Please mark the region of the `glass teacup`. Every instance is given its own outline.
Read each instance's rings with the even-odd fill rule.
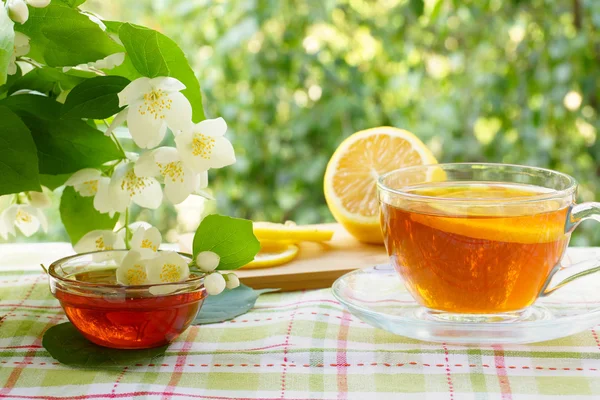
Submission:
[[[169,343],[179,336],[193,322],[207,295],[204,286],[204,277],[191,275],[186,281],[151,285],[125,286],[117,284],[115,270],[128,250],[115,250],[74,255],[54,262],[48,270],[50,289],[53,295],[58,299],[68,318],[79,331],[89,340],[101,346],[124,349],[137,349],[161,346]],[[181,254],[190,262],[192,256]]]
[[[527,317],[529,307],[540,296],[546,295],[571,280],[599,269],[596,260],[565,268],[560,264],[573,230],[582,220],[600,216],[600,203],[575,204],[576,181],[568,175],[540,168],[500,164],[474,164],[460,163],[409,167],[387,173],[379,179],[378,190],[381,207],[381,223],[386,247],[392,263],[415,300],[426,308],[427,317],[471,322],[508,321]]]

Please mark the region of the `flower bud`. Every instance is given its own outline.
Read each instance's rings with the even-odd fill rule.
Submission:
[[[51,0],[27,0],[27,3],[33,7],[39,8],[43,8],[49,5]]]
[[[28,20],[29,15],[29,11],[27,6],[24,0],[7,0],[7,4],[9,16],[13,21],[23,24]]]
[[[46,208],[51,206],[51,200],[49,196],[45,193],[41,192],[28,192],[29,201],[31,205],[37,208]]]
[[[218,267],[220,260],[220,256],[214,252],[208,251],[203,251],[198,254],[196,258],[196,264],[202,271],[207,272],[212,272]]]
[[[236,274],[232,273],[229,273],[224,275],[224,276],[226,283],[226,288],[229,289],[234,289],[238,287],[239,287],[240,283],[239,279]]]
[[[204,278],[204,285],[208,294],[211,295],[217,295],[221,293],[226,287],[226,282],[223,276],[219,273],[211,273]]]

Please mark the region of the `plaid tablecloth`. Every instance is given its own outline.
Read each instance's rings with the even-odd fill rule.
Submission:
[[[334,300],[329,290],[263,295],[253,311],[232,321],[219,324],[190,328],[169,348],[166,356],[149,364],[123,365],[113,369],[76,369],[56,363],[41,345],[42,334],[48,327],[67,320],[57,303],[51,296],[44,275],[40,274],[39,261],[48,262],[69,252],[69,246],[62,244],[0,245],[0,398],[19,399],[107,399],[111,398],[204,399],[419,399],[600,399],[600,342],[597,331],[593,329],[574,336],[539,344],[483,347],[458,346],[421,342],[393,335],[366,325],[349,314]]]

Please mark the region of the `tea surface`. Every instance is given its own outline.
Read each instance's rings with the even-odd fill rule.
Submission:
[[[411,188],[410,193],[440,198],[423,202],[410,200],[395,205],[381,204],[381,221],[388,252],[395,267],[405,281],[407,288],[420,303],[429,308],[448,312],[485,314],[521,310],[534,302],[551,270],[559,263],[570,238],[564,230],[568,207],[555,200],[546,200],[502,206],[498,203],[508,200],[512,201],[547,193],[547,189],[526,185],[483,183],[459,183],[453,182]],[[469,199],[473,202],[442,200],[441,198],[462,200]]]

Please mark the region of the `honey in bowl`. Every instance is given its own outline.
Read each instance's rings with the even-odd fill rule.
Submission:
[[[116,266],[85,268],[71,267],[66,263],[66,268],[51,268],[51,275],[71,269],[79,272],[68,273],[58,279],[54,276],[51,282],[51,290],[60,303],[69,319],[88,340],[102,346],[123,349],[136,349],[156,347],[170,343],[192,323],[203,303],[206,293],[200,280],[194,277],[187,281],[172,285],[174,291],[169,294],[152,294],[149,287],[139,286],[119,286],[116,280]]]
[[[569,206],[554,200],[527,202],[502,207],[497,205],[507,199],[520,200],[547,193],[547,189],[535,186],[504,183],[468,182],[440,182],[419,185],[402,190],[406,193],[429,197],[428,201],[409,201],[393,204],[381,203],[381,222],[387,249],[395,268],[403,278],[406,286],[416,300],[429,309],[466,314],[487,314],[522,310],[535,301],[552,269],[559,263],[568,243],[570,234],[564,232]],[[447,199],[476,199],[472,205],[452,201]],[[436,202],[434,197],[445,198]],[[493,206],[486,207],[486,200]]]

